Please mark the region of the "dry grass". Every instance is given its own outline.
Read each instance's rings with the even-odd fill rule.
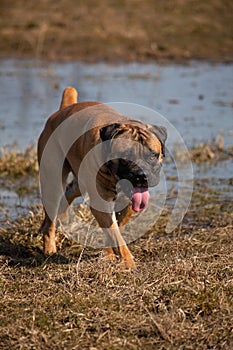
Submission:
[[[191,160],[197,164],[207,163],[211,163],[213,164],[218,162],[221,161],[229,159],[233,157],[233,147],[231,146],[227,148],[224,147],[224,141],[222,137],[218,137],[217,140],[213,140],[212,142],[199,144],[192,149],[190,150]]]
[[[233,345],[233,264],[232,244],[233,234],[233,210],[232,201],[220,191],[211,189],[208,180],[199,179],[195,184],[195,190],[191,206],[182,225],[170,235],[165,233],[165,227],[169,213],[167,207],[155,227],[149,233],[129,246],[136,258],[138,267],[136,272],[123,271],[114,263],[106,261],[100,251],[82,247],[58,233],[59,254],[50,258],[43,257],[41,236],[38,232],[42,218],[42,210],[40,206],[32,208],[27,217],[20,218],[4,228],[0,229],[0,349],[95,349],[99,350],[106,349],[231,349]],[[232,190],[232,185],[225,190]]]
[[[34,176],[38,174],[38,166],[35,147],[33,146],[28,147],[25,151],[19,151],[16,146],[12,147],[11,145],[7,147],[3,147],[0,151],[0,172],[1,178],[10,178],[11,180],[21,178],[25,176]]]
[[[6,189],[15,191],[19,196],[26,196],[31,193],[34,194],[39,191],[38,182],[37,175],[38,177],[38,165],[36,153],[36,150],[34,146],[30,146],[23,152],[18,150],[16,146],[4,146],[0,151],[0,187],[4,187]]]
[[[54,59],[82,59],[91,61],[102,60],[124,60],[128,61],[135,60],[149,60],[153,59],[168,60],[185,60],[192,58],[227,61],[232,60],[233,48],[233,31],[232,18],[233,4],[231,0],[188,1],[182,0],[158,0],[132,1],[120,0],[103,0],[99,1],[89,0],[82,0],[77,3],[75,0],[63,0],[58,2],[51,0],[43,0],[36,2],[20,0],[1,0],[0,48],[1,56],[40,57]]]
[[[91,349],[117,349],[121,348],[140,349],[230,349],[233,344],[232,331],[233,292],[232,251],[233,227],[229,225],[223,228],[182,230],[183,237],[179,237],[175,232],[172,238],[161,237],[156,240],[156,230],[153,237],[146,237],[130,246],[137,259],[138,270],[134,273],[125,272],[104,260],[100,253],[86,249],[79,264],[77,264],[81,248],[63,240],[63,247],[55,258],[45,259],[40,251],[41,239],[37,234],[38,224],[38,215],[16,224],[4,234],[1,244],[1,311],[0,325],[1,349]]]

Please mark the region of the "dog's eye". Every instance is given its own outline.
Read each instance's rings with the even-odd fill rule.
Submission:
[[[158,154],[152,153],[151,153],[149,157],[149,160],[153,161],[154,160],[158,158]]]

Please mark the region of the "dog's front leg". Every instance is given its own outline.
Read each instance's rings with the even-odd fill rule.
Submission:
[[[109,247],[106,249],[106,253],[109,258],[113,260],[115,254],[120,256],[121,261],[120,266],[131,269],[135,269],[136,267],[133,257],[128,248],[122,236],[118,225],[115,216],[115,212],[111,212],[113,213],[99,211],[91,207],[91,210],[96,219],[103,231],[106,235],[108,239],[109,243]]]

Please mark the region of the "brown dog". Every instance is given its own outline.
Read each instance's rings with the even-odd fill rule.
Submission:
[[[164,154],[165,142],[167,135],[165,128],[142,123],[138,121],[124,116],[107,106],[97,102],[85,102],[77,103],[77,90],[69,87],[65,89],[59,111],[52,115],[48,120],[38,142],[38,158],[40,166],[40,178],[42,198],[45,214],[45,218],[41,228],[44,241],[44,252],[48,254],[56,253],[55,235],[56,223],[56,217],[65,213],[74,199],[82,195],[83,191],[87,192],[90,198],[90,208],[97,221],[109,239],[106,252],[107,256],[113,260],[117,254],[121,260],[121,264],[127,268],[135,268],[135,262],[121,234],[122,229],[134,211],[139,212],[147,206],[149,199],[148,187],[157,185],[159,181],[159,174]],[[131,198],[131,202],[123,210],[115,211],[114,203],[117,194],[116,185],[122,178],[132,185],[123,189],[126,195]],[[74,180],[67,185],[67,178],[70,172],[74,175]]]

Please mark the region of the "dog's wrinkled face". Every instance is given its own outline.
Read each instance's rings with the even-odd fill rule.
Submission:
[[[143,128],[141,125],[127,124],[119,124],[117,123],[106,126],[100,130],[100,136],[102,141],[111,140],[109,141],[117,140],[117,142],[110,142],[110,148],[108,151],[110,160],[107,164],[108,169],[115,177],[118,180],[124,179],[129,180],[133,187],[132,200],[132,206],[135,211],[139,211],[143,209],[147,206],[149,199],[148,187],[156,186],[159,182],[159,176],[163,158],[165,154],[165,142],[167,135],[166,129],[163,127],[148,125],[143,124]]]

